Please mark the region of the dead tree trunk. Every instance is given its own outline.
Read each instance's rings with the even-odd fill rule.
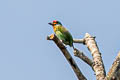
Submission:
[[[96,40],[95,42],[95,37],[91,36],[90,34],[86,33],[84,38],[82,39],[74,39],[74,43],[80,43],[87,46],[87,47],[91,54],[93,58],[92,60],[82,52],[80,51],[76,48],[74,50],[74,55],[82,60],[90,66],[93,71],[94,71],[96,76],[96,80],[120,80],[120,53],[119,51],[118,55],[113,63],[113,64],[109,71],[107,75],[106,76],[106,72],[104,66],[104,65],[101,54],[97,45]],[[65,57],[75,73],[78,79],[79,80],[87,80],[87,78],[83,75],[81,71],[78,67],[76,63],[72,57],[69,53],[68,51],[61,41],[57,38],[55,34],[53,34],[49,36],[48,35],[47,40],[53,40],[55,43],[59,48]]]

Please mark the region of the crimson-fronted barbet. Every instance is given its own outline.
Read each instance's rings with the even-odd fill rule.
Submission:
[[[53,29],[55,33],[59,40],[60,39],[65,45],[70,45],[68,46],[73,47],[74,50],[73,42],[73,38],[69,31],[61,24],[62,23],[56,20],[52,21],[54,22],[47,23],[51,25],[52,25]]]

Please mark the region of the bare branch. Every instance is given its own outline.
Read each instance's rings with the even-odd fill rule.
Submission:
[[[73,42],[76,43],[80,43],[84,44],[84,41],[86,40],[82,39],[73,39]]]
[[[120,80],[120,63],[119,66],[118,70],[115,71],[117,71],[114,75],[112,79],[113,80]]]
[[[74,50],[74,54],[75,56],[80,58],[81,59],[86,63],[93,69],[93,64],[92,60],[87,57],[84,53],[79,51],[79,50],[75,48]]]
[[[120,80],[120,79],[115,79],[118,77],[119,77],[120,78],[119,76],[120,76],[120,74],[118,75],[118,74],[120,71],[120,53],[119,51],[118,55],[113,63],[111,68],[108,73],[105,79],[106,80]]]
[[[95,41],[94,36],[93,38],[90,34],[86,33],[85,36],[85,45],[86,45],[88,49],[91,53],[93,57],[93,63],[94,61],[93,68],[94,70],[96,75],[96,79],[99,80],[104,80],[106,74],[104,66],[102,59],[101,54],[99,51],[97,44]]]
[[[53,34],[49,36],[48,35],[47,40],[53,40],[62,52],[65,57],[71,66],[73,70],[77,76],[78,79],[81,80],[87,80],[80,70],[72,57],[66,48],[58,38]]]

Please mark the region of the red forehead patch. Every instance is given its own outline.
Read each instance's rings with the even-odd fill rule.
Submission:
[[[57,22],[57,20],[52,21],[55,22]]]

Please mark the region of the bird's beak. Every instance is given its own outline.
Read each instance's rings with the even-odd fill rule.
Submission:
[[[49,25],[53,25],[53,23],[48,23]]]

